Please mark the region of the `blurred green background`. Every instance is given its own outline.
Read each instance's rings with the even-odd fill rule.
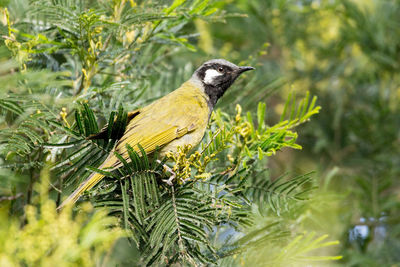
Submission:
[[[290,92],[305,96],[307,90],[318,97],[318,103],[322,108],[321,112],[299,130],[299,142],[303,150],[283,150],[268,162],[272,176],[278,176],[287,171],[300,174],[315,170],[318,187],[302,212],[290,215],[295,219],[301,215],[301,222],[307,229],[328,234],[334,239],[340,240],[340,247],[336,254],[343,255],[343,259],[327,265],[354,266],[400,266],[400,45],[400,0],[229,0],[216,2],[215,6],[227,14],[223,20],[209,21],[199,18],[184,26],[187,33],[199,33],[185,36],[192,47],[169,50],[149,66],[169,71],[161,79],[157,73],[141,73],[153,87],[165,90],[147,90],[140,95],[142,103],[157,97],[178,86],[194,68],[207,59],[224,58],[238,64],[246,63],[253,64],[257,71],[238,81],[217,106],[232,114],[237,103],[241,104],[244,110],[255,111],[258,101],[267,102],[268,125],[278,121],[286,99]],[[9,4],[10,13],[15,17],[23,17],[24,7],[19,1],[3,1],[2,6]],[[6,22],[2,19],[4,34]],[[139,104],[131,103],[132,107]],[[138,62],[143,65],[147,62]]]

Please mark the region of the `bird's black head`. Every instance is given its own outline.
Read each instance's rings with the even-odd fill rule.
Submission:
[[[253,70],[255,68],[247,66],[240,67],[230,62],[223,59],[214,59],[206,62],[195,71],[194,75],[197,79],[201,81],[205,89],[205,93],[209,96],[211,108],[212,106],[213,108],[217,101],[225,92],[232,84],[240,74],[244,72],[249,70]]]

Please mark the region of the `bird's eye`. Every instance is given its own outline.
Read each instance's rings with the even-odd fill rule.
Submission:
[[[219,67],[218,70],[219,72],[223,72],[224,71],[223,67]]]

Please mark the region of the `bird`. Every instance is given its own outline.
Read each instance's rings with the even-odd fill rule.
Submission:
[[[126,145],[128,144],[140,154],[139,144],[148,156],[158,148],[160,157],[169,152],[175,153],[179,146],[191,145],[193,147],[197,146],[203,138],[211,114],[217,102],[241,74],[255,68],[248,66],[238,66],[224,59],[213,59],[203,63],[200,67],[196,69],[192,76],[177,89],[144,107],[128,113],[128,122],[123,135],[117,142],[113,150],[98,169],[117,169],[123,165],[115,155],[115,151],[129,162],[129,158]],[[84,192],[92,188],[105,176],[99,173],[94,172],[79,185],[77,189],[62,202],[58,209],[76,202]]]

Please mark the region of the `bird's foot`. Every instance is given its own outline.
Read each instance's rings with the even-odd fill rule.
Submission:
[[[165,171],[170,173],[172,175],[168,178],[170,179],[162,179],[162,181],[166,183],[170,186],[171,186],[174,184],[172,183],[175,178],[176,178],[176,174],[168,165],[164,164],[163,163],[163,167]],[[159,163],[161,163],[161,161],[159,160],[156,161]]]
[[[176,178],[176,174],[174,173],[172,173],[169,179],[163,179],[162,181],[166,183],[170,186],[174,186],[173,185],[172,181]]]

